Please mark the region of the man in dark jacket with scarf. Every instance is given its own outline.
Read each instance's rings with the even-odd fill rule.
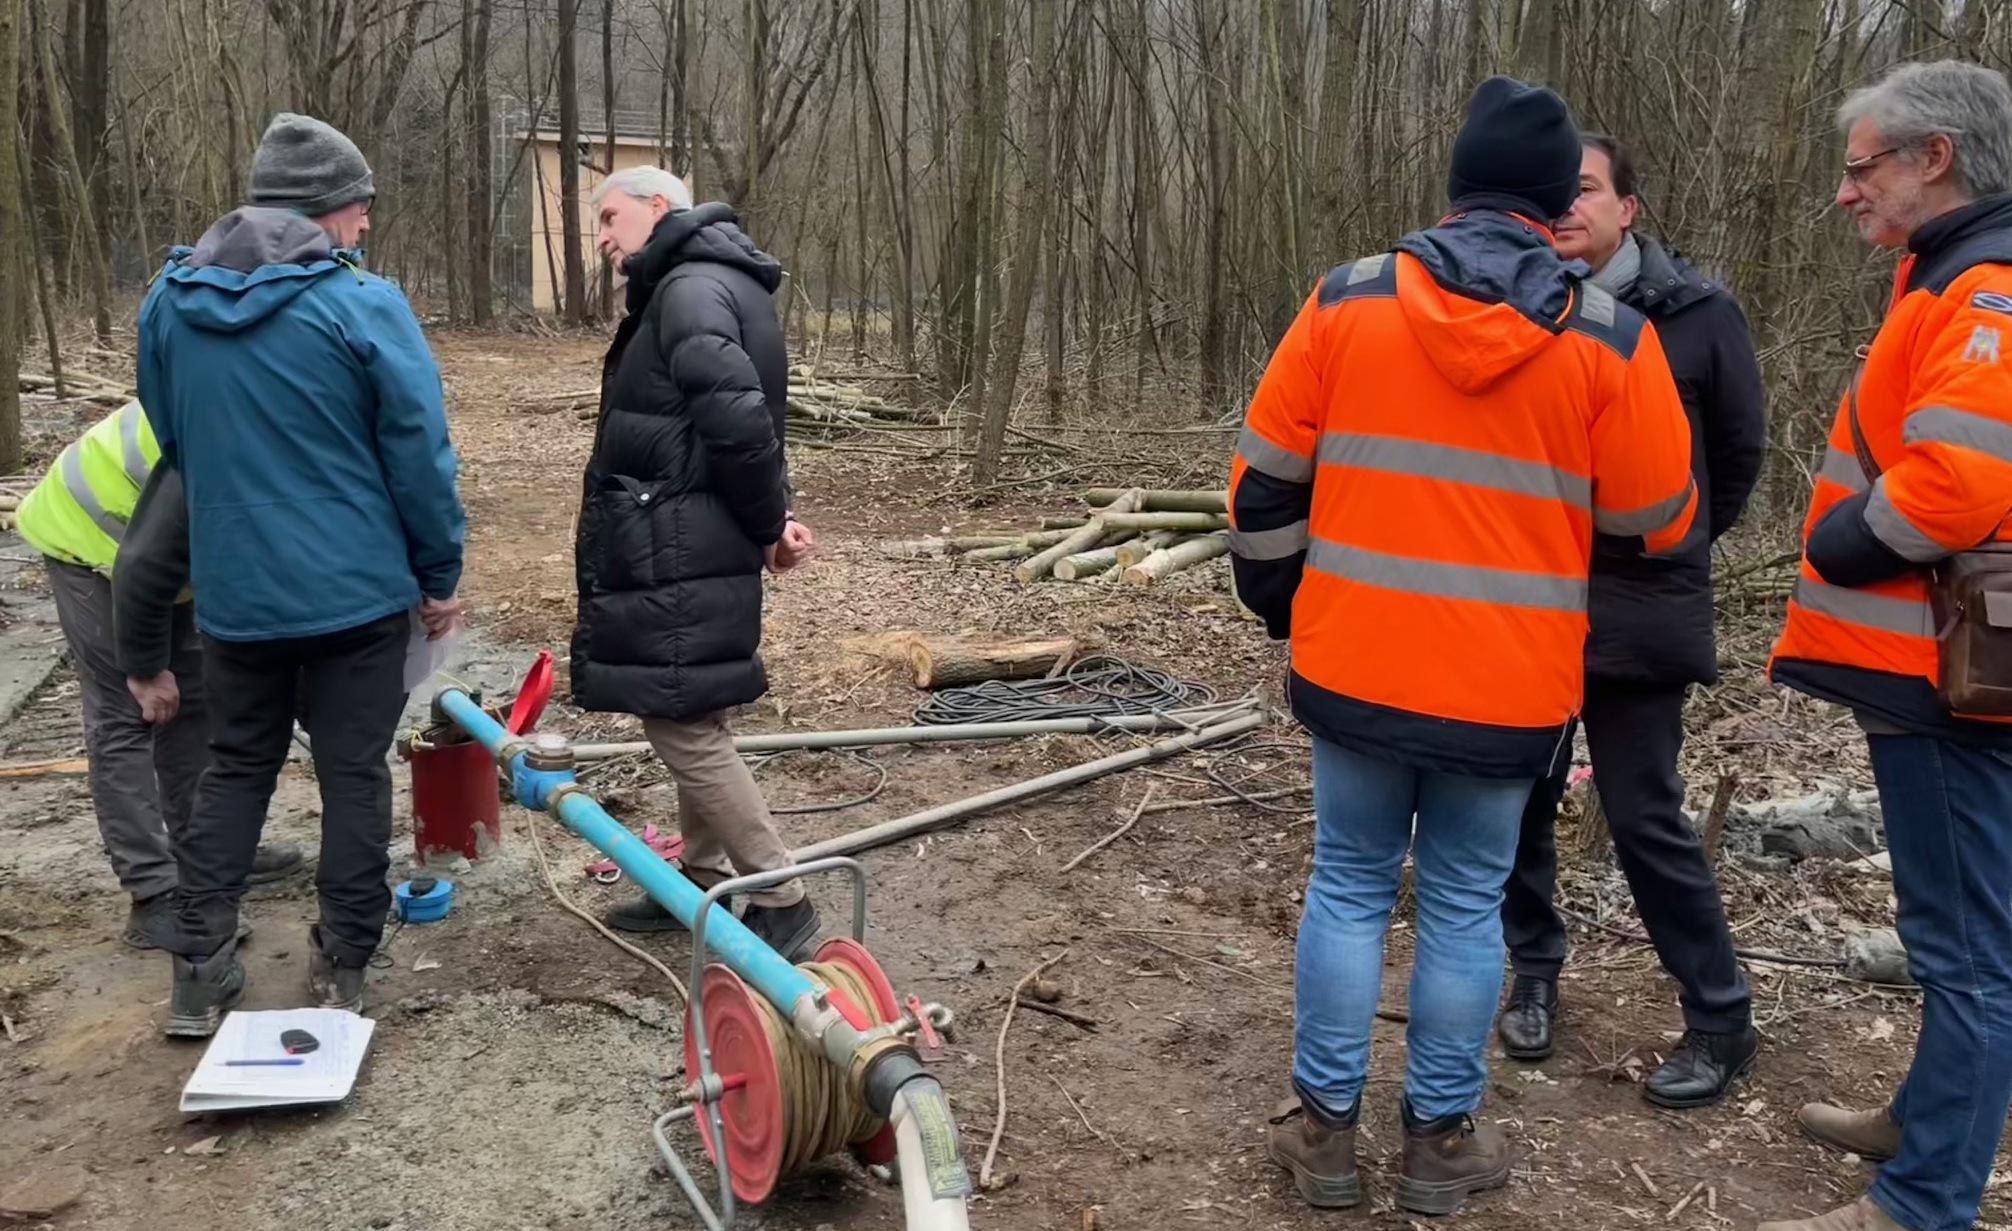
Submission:
[[[595,199],[600,248],[626,275],[627,312],[604,362],[601,410],[585,479],[576,550],[579,615],[572,644],[571,677],[575,701],[584,709],[635,714],[677,783],[684,872],[700,887],[789,865],[789,852],[750,772],[733,747],[726,711],[757,700],[768,688],[759,655],[763,569],[783,572],[808,556],[812,536],[792,518],[783,444],[788,355],[772,300],[782,269],[738,228],[730,206],[714,203],[692,209],[684,183],[659,168],[621,170],[604,182]],[[806,951],[818,932],[817,914],[795,882],[751,893],[743,922],[792,961]],[[610,912],[610,925],[633,932],[669,931],[682,925],[648,896]]]
[[[1732,295],[1655,241],[1631,230],[1638,211],[1632,162],[1614,139],[1591,134],[1584,141],[1580,196],[1556,228],[1558,252],[1593,266],[1593,281],[1648,317],[1661,342],[1692,430],[1692,461],[1701,509],[1688,538],[1673,558],[1648,558],[1637,540],[1595,536],[1591,571],[1584,718],[1594,777],[1623,870],[1664,966],[1679,984],[1687,1031],[1677,1052],[1646,1082],[1645,1096],[1658,1106],[1691,1107],[1716,1102],[1751,1063],[1757,1048],[1747,984],[1739,965],[1713,874],[1683,808],[1685,787],[1677,772],[1686,689],[1716,679],[1710,550],[1741,514],[1762,465],[1765,436],[1762,382],[1746,322]],[[1497,1028],[1510,1057],[1534,1061],[1550,1055],[1567,934],[1553,903],[1556,879],[1555,817],[1566,782],[1562,768],[1533,790],[1503,908],[1504,930],[1517,978]]]

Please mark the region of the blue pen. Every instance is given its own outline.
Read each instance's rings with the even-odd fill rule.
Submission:
[[[273,1066],[299,1066],[305,1063],[304,1059],[296,1057],[288,1058],[228,1060],[224,1062],[226,1067]]]

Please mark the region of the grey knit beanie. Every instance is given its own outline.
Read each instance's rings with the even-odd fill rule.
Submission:
[[[353,203],[375,197],[373,175],[359,148],[340,131],[318,119],[282,111],[274,117],[265,132],[254,157],[250,185],[251,205],[289,209],[311,218],[325,215]]]

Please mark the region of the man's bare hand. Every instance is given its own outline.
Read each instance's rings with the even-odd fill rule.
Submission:
[[[428,640],[438,640],[464,622],[466,611],[465,603],[459,599],[442,599],[424,598],[419,611],[421,622],[427,630]]]
[[[153,725],[164,725],[174,720],[179,711],[180,695],[177,681],[172,671],[164,670],[150,678],[129,676],[126,681],[129,692],[140,706],[144,722]]]
[[[779,573],[788,571],[805,563],[815,554],[816,543],[812,531],[802,522],[792,520],[786,523],[780,540],[764,550],[765,565],[772,571]]]

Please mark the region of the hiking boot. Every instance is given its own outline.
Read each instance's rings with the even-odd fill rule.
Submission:
[[[1675,1053],[1646,1080],[1643,1097],[1654,1105],[1677,1110],[1713,1105],[1724,1097],[1732,1085],[1750,1070],[1758,1053],[1758,1035],[1750,1025],[1738,1031],[1723,1033],[1687,1029]]]
[[[168,950],[174,947],[172,943],[177,934],[177,919],[174,904],[174,892],[170,890],[147,898],[134,900],[130,909],[127,923],[120,939],[127,946],[141,951]],[[240,917],[235,934],[236,942],[241,945],[252,936],[252,927]]]
[[[1538,1061],[1549,1057],[1554,1051],[1554,1024],[1558,1006],[1557,981],[1538,977],[1518,975],[1514,979],[1510,996],[1498,1019],[1497,1031],[1507,1056],[1518,1061]]]
[[[170,1037],[207,1038],[216,1032],[225,1013],[239,1002],[245,990],[245,972],[236,955],[237,941],[234,937],[206,959],[193,960],[178,954],[171,954],[172,983],[169,1018],[164,1033]]]
[[[255,853],[251,870],[247,876],[247,885],[262,885],[283,879],[302,869],[307,863],[304,853],[298,846],[288,843],[278,843],[259,847]]]
[[[308,982],[311,999],[316,1007],[361,1012],[362,1008],[366,967],[362,965],[351,966],[339,961],[337,955],[324,950],[321,930],[318,924],[310,927]]]
[[[1868,1197],[1822,1215],[1800,1220],[1761,1223],[1756,1231],[1909,1231],[1904,1225],[1897,1222]]]
[[[1403,1109],[1404,1137],[1396,1200],[1398,1207],[1420,1214],[1439,1215],[1456,1213],[1470,1194],[1506,1186],[1512,1166],[1508,1145],[1499,1128],[1479,1125],[1465,1112],[1429,1122],[1418,1122],[1407,1101]]]
[[[170,890],[142,899],[133,900],[121,939],[123,943],[134,949],[143,951],[169,949],[176,934],[176,913],[174,907],[174,892]]]
[[[1293,1174],[1300,1195],[1311,1206],[1322,1208],[1349,1208],[1361,1203],[1361,1194],[1355,1146],[1360,1099],[1344,1120],[1336,1123],[1305,1107],[1297,1095],[1282,1102],[1269,1119],[1268,1146],[1270,1158]]]
[[[1876,1162],[1888,1161],[1898,1153],[1901,1136],[1901,1124],[1893,1118],[1890,1108],[1854,1111],[1824,1103],[1812,1103],[1802,1106],[1795,1119],[1805,1134],[1820,1144]]]
[[[801,960],[818,934],[819,918],[808,897],[788,906],[778,907],[750,905],[741,920],[744,924],[786,960],[793,963]]]

